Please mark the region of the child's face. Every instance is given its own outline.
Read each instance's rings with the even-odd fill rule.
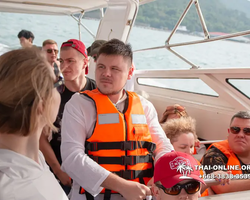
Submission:
[[[193,155],[194,150],[194,146],[195,140],[194,135],[191,133],[183,133],[179,135],[172,144],[175,150],[176,151],[186,153],[191,155],[192,153]]]
[[[156,197],[156,200],[188,200],[198,200],[198,199],[200,196],[200,190],[197,192],[193,194],[187,194],[184,188],[183,187],[178,195],[169,195],[164,192],[163,189],[158,188],[155,184],[152,188],[153,195]],[[190,182],[190,180],[184,180],[180,182],[178,183],[180,184],[184,184]]]

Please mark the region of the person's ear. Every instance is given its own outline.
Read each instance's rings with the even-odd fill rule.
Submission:
[[[44,101],[42,100],[40,100],[37,107],[37,114],[39,115],[43,115],[45,104],[44,106]]]
[[[152,194],[152,195],[156,197],[156,199],[160,199],[160,190],[154,183],[151,188]]]
[[[130,80],[132,78],[134,70],[134,67],[130,67],[129,69],[128,78],[126,79]]]
[[[83,70],[85,67],[85,75],[89,74],[88,73],[88,68],[89,70],[88,63],[88,59],[86,58],[84,59],[84,63]]]
[[[32,42],[32,38],[30,38],[28,39],[31,44]]]

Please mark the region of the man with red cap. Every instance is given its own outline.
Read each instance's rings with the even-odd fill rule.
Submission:
[[[87,51],[85,45],[80,41],[75,39],[71,39],[61,44],[60,55],[60,68],[64,78],[64,84],[61,88],[61,102],[58,115],[56,121],[54,125],[58,128],[58,132],[52,132],[52,139],[49,144],[48,137],[49,133],[46,130],[42,135],[40,141],[40,148],[44,155],[47,162],[51,168],[53,172],[59,180],[62,186],[66,193],[69,193],[71,187],[71,182],[70,178],[66,173],[61,170],[61,163],[62,163],[60,150],[61,140],[61,122],[65,104],[67,103],[73,94],[80,91],[96,89],[95,81],[85,76],[88,74],[88,58]]]
[[[206,184],[203,180],[200,175],[200,171],[196,170],[197,162],[192,156],[185,153],[179,152],[171,152],[166,154],[159,158],[155,165],[154,174],[154,186],[152,187],[152,191],[157,200],[177,200],[181,199],[198,200],[200,193],[201,183]]]

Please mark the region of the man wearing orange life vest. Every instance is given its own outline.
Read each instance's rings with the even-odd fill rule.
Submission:
[[[132,92],[128,92],[123,89],[127,79],[130,79],[133,73],[132,62],[132,50],[130,45],[125,45],[121,40],[113,39],[103,45],[98,52],[97,57],[95,77],[98,90],[87,91],[74,95],[65,107],[62,124],[62,138],[61,151],[63,163],[62,167],[69,175],[73,180],[72,200],[109,200],[131,200],[144,199],[152,193],[146,185],[153,174],[153,155],[155,161],[164,154],[173,150],[173,148],[163,131],[158,121],[157,114],[152,104],[142,97]]]
[[[250,174],[250,167],[249,169],[250,162],[250,111],[240,111],[233,116],[231,120],[229,129],[228,130],[228,139],[224,141],[212,144],[209,148],[205,155],[204,155],[202,160],[202,164],[206,166],[213,166],[218,165],[222,166],[224,165],[228,167],[231,166],[239,166],[240,170],[231,170],[233,174]],[[213,186],[211,187],[215,193],[219,194],[222,193],[234,192],[239,191],[250,190],[250,180],[246,180],[242,179],[242,180],[233,181],[228,185],[220,186],[222,185]],[[215,170],[205,170],[207,174],[211,173]]]

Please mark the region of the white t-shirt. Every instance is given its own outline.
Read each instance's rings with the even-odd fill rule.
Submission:
[[[71,200],[85,200],[86,198],[85,194],[79,194],[80,185],[96,198],[94,200],[103,200],[103,194],[99,194],[103,188],[100,186],[110,173],[90,158],[85,153],[85,140],[90,137],[92,133],[96,119],[96,109],[93,101],[83,95],[75,93],[65,106],[62,123],[62,133],[61,153],[63,162],[62,164],[62,168],[73,180],[73,188]],[[156,160],[164,154],[173,150],[173,148],[166,136],[158,121],[157,113],[151,102],[140,96],[141,101],[147,121],[152,140],[156,144],[155,159]],[[126,96],[124,95],[115,105],[118,110],[123,110],[125,103]],[[111,200],[125,200],[119,194],[113,195],[111,195]]]
[[[4,149],[0,149],[0,200],[69,200],[65,193],[62,189],[55,177],[50,171],[48,166],[45,161],[43,154],[39,151],[39,161],[40,165],[33,160],[23,155],[17,153],[13,151]]]

